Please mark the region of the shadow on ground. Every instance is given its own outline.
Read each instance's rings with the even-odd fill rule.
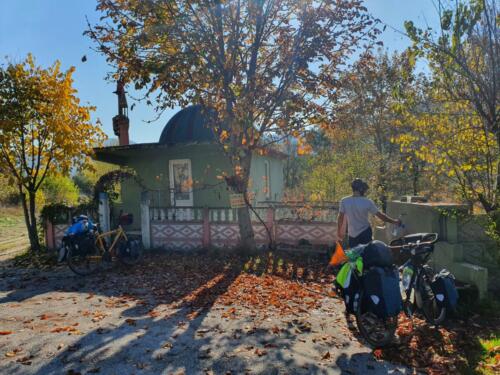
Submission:
[[[49,273],[32,270],[4,269],[0,289],[0,305],[19,310],[20,315],[29,313],[26,307],[33,302],[31,318],[17,324],[25,331],[29,331],[30,323],[35,328],[24,336],[26,342],[34,333],[36,337],[31,344],[21,345],[29,355],[0,365],[6,373],[60,374],[66,372],[72,373],[184,373],[188,374],[201,373],[302,373],[307,374],[348,373],[356,361],[366,369],[366,362],[374,360],[369,352],[352,355],[344,354],[335,363],[333,354],[331,360],[296,348],[294,343],[301,342],[301,335],[311,330],[304,321],[297,318],[307,312],[306,308],[319,305],[305,297],[309,305],[291,307],[298,309],[295,317],[287,318],[263,314],[261,326],[255,323],[256,316],[263,312],[238,307],[238,300],[232,304],[228,289],[242,275],[277,275],[284,280],[294,279],[316,287],[328,278],[323,272],[324,259],[320,257],[288,256],[273,253],[250,257],[208,252],[185,255],[174,252],[148,255],[142,264],[131,269],[118,268],[85,278],[71,274],[65,267],[58,267]],[[67,319],[37,333],[33,321],[44,320],[44,311],[62,309],[54,312]],[[308,342],[303,345],[319,353],[325,353],[325,343]],[[87,323],[97,310],[109,314],[109,318]],[[351,344],[334,342],[331,352],[342,351]],[[277,308],[275,294],[262,294]],[[379,373],[388,373],[383,366],[373,364]],[[65,324],[78,318],[77,329]],[[266,305],[268,301],[257,301],[259,307]],[[252,287],[252,293],[261,288],[260,284]],[[47,345],[53,348],[46,353]],[[238,289],[247,287],[240,283]],[[216,303],[222,297],[223,304]]]

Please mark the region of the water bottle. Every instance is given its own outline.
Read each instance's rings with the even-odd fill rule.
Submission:
[[[402,280],[402,284],[404,291],[405,291],[409,289],[411,280],[414,272],[412,267],[409,266],[405,266],[403,270]]]
[[[400,220],[400,224],[398,225],[393,224],[392,232],[392,236],[395,238],[398,238],[402,236],[403,232],[403,231],[405,227],[401,220],[402,216],[401,215],[397,218]]]

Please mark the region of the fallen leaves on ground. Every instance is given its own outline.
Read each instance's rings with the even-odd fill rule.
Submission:
[[[466,355],[468,350],[475,345],[478,337],[487,335],[491,328],[485,324],[481,325],[472,321],[466,322],[453,320],[449,320],[445,327],[435,327],[418,318],[411,320],[402,314],[399,319],[397,333],[399,337],[399,343],[395,345],[373,351],[373,355],[378,359],[382,359],[411,366],[420,369],[424,369],[428,374],[435,375],[459,373],[465,368],[475,367],[473,363],[467,363]]]
[[[310,312],[320,308],[326,295],[331,295],[331,278],[322,273],[323,264],[319,260],[297,255],[266,254],[249,258],[242,255],[223,253],[198,255],[173,253],[154,254],[141,264],[122,273],[115,271],[108,272],[105,279],[87,278],[85,292],[79,299],[88,310],[78,311],[80,315],[95,323],[101,322],[106,316],[117,316],[121,312],[114,309],[134,309],[138,314],[124,320],[125,325],[136,326],[140,322],[141,329],[157,318],[166,319],[178,319],[177,327],[188,332],[193,320],[204,316],[203,312],[215,308],[225,319],[252,318],[250,323],[233,332],[232,339],[242,339],[261,330],[272,335],[286,336],[282,332],[290,331],[296,341],[309,342],[310,338],[304,334],[312,330],[308,317]],[[397,332],[401,341],[392,347],[375,350],[373,354],[377,359],[393,361],[425,370],[432,374],[457,373],[464,364],[464,349],[473,344],[471,338],[485,330],[482,321],[473,319],[467,324],[458,323],[450,327],[437,329],[418,319],[401,318]],[[332,359],[334,350],[343,350],[339,343],[332,343],[330,338],[317,334],[312,340],[315,345],[329,343],[338,349],[326,348],[317,354],[324,360]],[[276,350],[274,344],[261,342],[261,348],[238,347],[235,352],[243,351],[247,356],[262,357]],[[52,328],[52,333],[82,334],[67,320]],[[65,315],[45,313],[34,319],[53,322],[54,318],[63,319]],[[338,317],[325,318],[325,323],[344,327],[346,323]],[[198,328],[195,335],[200,338],[207,338],[214,333]],[[4,356],[19,359],[25,358],[13,351],[7,351]],[[500,359],[499,347],[493,348],[491,358]],[[94,331],[102,335],[113,328],[99,328]],[[166,341],[162,347],[167,351],[176,345]],[[148,368],[148,364],[140,362],[135,365],[138,369]],[[275,325],[282,317],[288,328]],[[0,331],[0,335],[11,335],[14,331]],[[208,350],[200,354],[202,358],[211,356]],[[184,333],[177,332],[171,335],[172,340]],[[27,319],[24,323],[34,326],[33,319]],[[68,346],[68,352],[79,348]],[[269,326],[260,324],[269,320]],[[114,292],[107,295],[101,290]],[[179,310],[185,315],[177,316]],[[43,299],[35,304],[44,304]],[[338,308],[343,311],[339,301]],[[77,303],[75,294],[73,303]],[[346,327],[346,336],[350,333]]]

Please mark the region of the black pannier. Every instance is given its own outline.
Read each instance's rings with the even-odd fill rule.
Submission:
[[[378,267],[373,267],[363,275],[363,284],[364,294],[363,301],[367,311],[373,312],[377,317],[382,318],[397,316],[402,308],[402,300],[399,283],[399,275],[397,269],[393,267],[388,267],[384,268]]]
[[[360,299],[361,287],[360,279],[351,274],[349,285],[345,288],[339,287],[340,292],[344,301],[347,313],[354,314],[358,307]]]
[[[363,265],[365,269],[376,266],[377,267],[388,267],[393,265],[394,263],[392,252],[388,246],[382,241],[375,240],[366,245],[366,246],[362,253]]]
[[[81,256],[93,253],[95,245],[95,236],[89,232],[81,233],[74,235],[69,236],[65,236],[63,240],[64,244],[72,249],[73,255],[79,255]]]

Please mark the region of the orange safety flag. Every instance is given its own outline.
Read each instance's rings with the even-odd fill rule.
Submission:
[[[335,250],[330,260],[329,264],[333,266],[337,266],[342,264],[348,261],[348,258],[345,253],[342,247],[340,242],[337,242],[336,245]]]

